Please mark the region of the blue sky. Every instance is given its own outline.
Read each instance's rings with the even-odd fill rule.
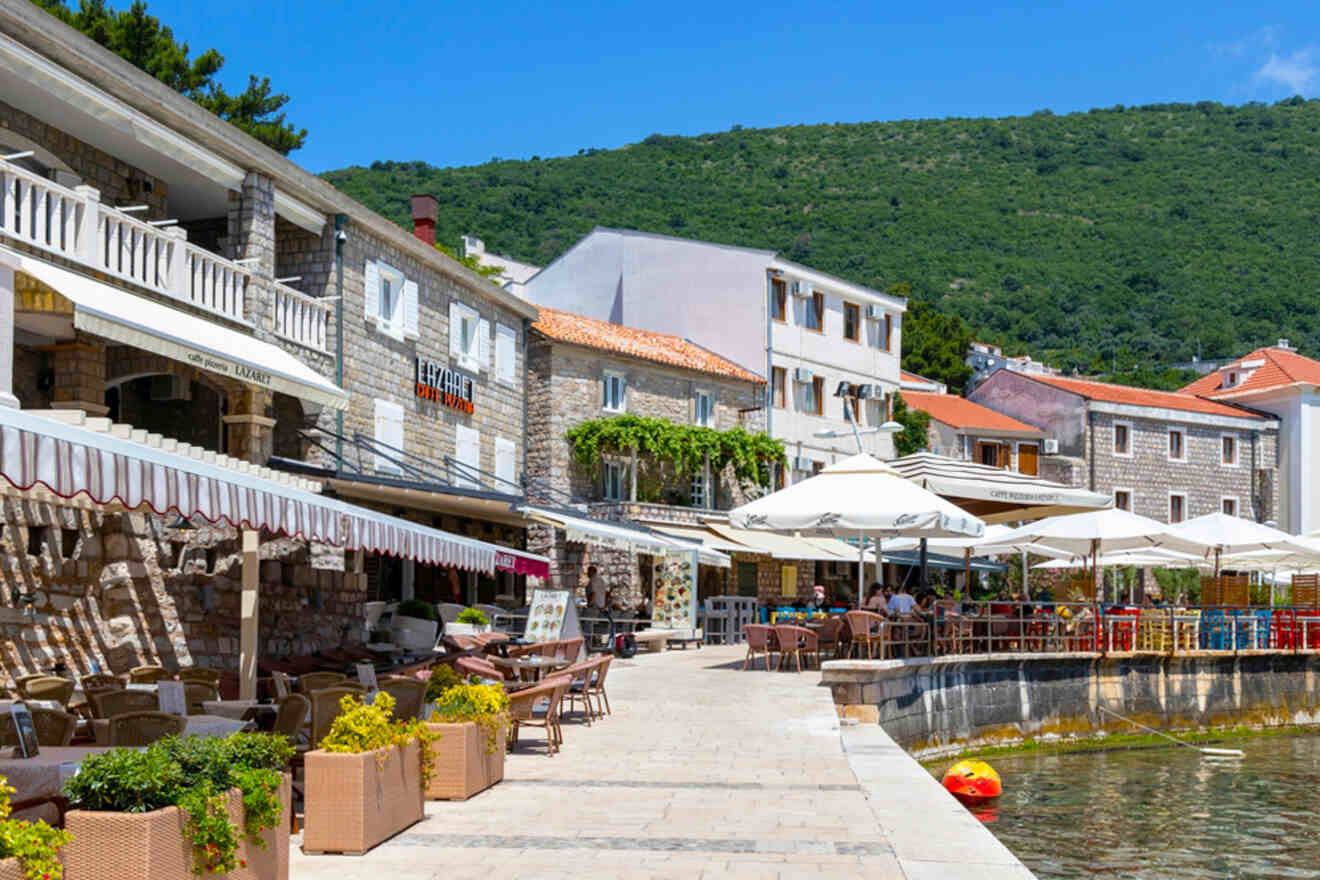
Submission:
[[[1320,6],[1312,2],[1221,5],[1119,2],[1062,9],[1000,8],[959,0],[943,4],[712,2],[470,2],[464,5],[403,1],[373,6],[341,0],[207,3],[190,0],[150,0],[148,7],[196,51],[213,45],[226,56],[225,81],[238,88],[250,72],[270,76],[277,89],[290,93],[289,117],[311,131],[307,146],[291,157],[315,172],[387,158],[460,166],[500,158],[546,157],[637,142],[651,133],[679,134],[803,123],[1026,114],[1046,107],[1058,113],[1119,104],[1207,100],[1238,103],[1320,93]]]

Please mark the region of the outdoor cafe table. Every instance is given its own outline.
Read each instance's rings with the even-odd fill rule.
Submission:
[[[547,670],[552,671],[572,665],[573,661],[561,658],[544,657],[537,655],[523,656],[511,658],[504,658],[491,655],[487,655],[485,659],[495,665],[512,670],[518,673],[521,679],[525,681],[538,681],[544,675]]]
[[[61,765],[79,763],[86,757],[108,751],[108,747],[96,746],[73,746],[63,747],[41,746],[37,756],[30,758],[9,758],[11,748],[5,747],[0,753],[6,757],[0,759],[0,773],[16,791],[11,795],[14,804],[58,795],[62,786]],[[14,818],[28,819],[43,818],[49,821],[56,818],[54,808],[49,806],[42,806],[14,813]]]
[[[254,723],[215,715],[205,714],[186,716],[186,725],[183,735],[195,735],[205,737],[225,737],[232,733],[254,727]],[[109,719],[94,719],[91,724],[97,745],[109,746]]]
[[[263,715],[274,715],[278,713],[279,707],[273,703],[261,703],[256,700],[246,700],[237,699],[233,700],[204,701],[201,703],[205,715],[215,716],[242,721],[256,721],[260,727]]]

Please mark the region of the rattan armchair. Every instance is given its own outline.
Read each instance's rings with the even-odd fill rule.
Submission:
[[[108,719],[125,713],[136,712],[155,711],[159,709],[158,695],[147,691],[108,689],[91,696],[93,718]]]
[[[778,650],[774,626],[759,624],[745,624],[744,633],[747,646],[747,650],[744,661],[743,672],[748,669],[749,663],[754,663],[756,654],[765,654],[765,671],[770,671],[770,656]]]
[[[427,682],[404,676],[392,676],[379,682],[379,689],[395,699],[393,714],[396,719],[407,720],[416,719],[420,717],[425,700]]]
[[[54,701],[61,707],[67,707],[73,693],[75,686],[73,681],[57,676],[48,676],[26,681],[24,686],[29,700],[41,700]]]
[[[309,696],[317,691],[339,686],[343,682],[347,681],[347,677],[340,673],[324,671],[307,672],[299,676],[296,684],[298,692]]]
[[[206,714],[204,703],[210,701],[214,702],[220,699],[218,688],[212,684],[194,681],[185,683],[184,686],[186,703],[189,715],[195,715]]]
[[[858,648],[859,657],[864,649],[867,660],[872,658],[878,645],[879,658],[883,659],[886,654],[890,625],[888,620],[880,614],[859,610],[852,610],[845,613],[851,636],[851,643]]]
[[[165,680],[172,680],[173,676],[164,667],[157,665],[145,665],[136,667],[130,670],[129,675],[130,683],[149,684]]]
[[[208,684],[219,690],[221,679],[221,674],[219,670],[202,667],[190,667],[179,670],[178,679],[186,683],[201,683]]]
[[[808,628],[794,625],[775,625],[775,633],[780,647],[779,668],[786,665],[791,655],[796,665],[796,671],[802,672],[802,655],[815,656],[817,668],[821,666],[818,639],[816,632]]]
[[[310,695],[311,705],[311,728],[310,745],[316,749],[329,732],[334,720],[341,712],[340,702],[344,696],[351,696],[360,701],[363,692],[357,688],[333,687],[315,691]]]
[[[61,747],[69,745],[75,732],[77,718],[73,714],[40,707],[29,707],[39,746]],[[0,715],[0,746],[18,746],[18,737],[12,716],[7,713]]]
[[[114,675],[103,673],[91,673],[80,677],[80,685],[85,693],[91,690],[99,690],[109,688],[122,689],[126,686],[121,679]]]
[[[28,694],[26,690],[26,684],[31,681],[51,677],[50,673],[47,672],[43,673],[34,673],[21,676],[15,678],[15,690],[20,699],[24,699],[28,698]]]
[[[141,711],[112,716],[109,720],[109,744],[113,747],[133,747],[146,746],[168,736],[184,734],[187,722],[185,717],[157,711]]]
[[[546,732],[547,756],[553,756],[562,742],[559,713],[563,698],[571,685],[571,679],[567,676],[554,676],[535,686],[510,695],[510,712],[512,724],[509,741],[510,752],[516,747],[519,730],[525,726],[543,728]],[[539,707],[544,702],[544,709]]]

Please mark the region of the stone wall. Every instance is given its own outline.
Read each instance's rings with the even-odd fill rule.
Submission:
[[[1109,494],[1120,488],[1131,491],[1131,511],[1164,522],[1169,521],[1171,492],[1186,495],[1185,518],[1189,519],[1221,510],[1221,499],[1228,496],[1236,500],[1238,515],[1260,521],[1279,521],[1277,499],[1270,492],[1259,510],[1253,508],[1253,489],[1259,498],[1263,480],[1259,471],[1266,471],[1271,483],[1277,466],[1277,431],[1258,431],[1256,442],[1256,472],[1252,467],[1252,432],[1203,425],[1121,417],[1099,412],[1092,414],[1093,447],[1095,451],[1094,470],[1094,491]],[[1226,433],[1238,438],[1238,466],[1221,465],[1221,438]],[[1184,431],[1185,461],[1171,461],[1168,455],[1170,427]],[[1114,423],[1128,424],[1130,457],[1114,455]]]
[[[57,661],[82,674],[94,667],[121,673],[141,663],[159,663],[171,669],[192,665],[237,670],[240,620],[241,560],[238,531],[226,527],[172,528],[177,518],[134,513],[108,514],[66,505],[7,497],[0,500],[3,521],[0,618],[0,673],[7,678],[50,669]],[[303,542],[265,536],[261,548],[260,652],[265,658],[299,654],[361,642],[365,576],[324,569],[342,565],[342,553],[331,548],[310,548]]]
[[[994,655],[887,661],[832,661],[824,664],[823,679],[841,713],[877,723],[906,750],[924,758],[981,746],[1012,743],[1027,737],[1052,738],[1135,731],[1131,726],[1100,711],[1102,707],[1159,730],[1187,730],[1243,724],[1258,727],[1320,724],[1320,692],[1316,687],[1320,654],[1261,653],[1237,656],[1221,654],[1102,656],[1091,654]]]

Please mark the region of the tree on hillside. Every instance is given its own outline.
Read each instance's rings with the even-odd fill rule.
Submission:
[[[895,452],[900,457],[925,450],[929,444],[929,433],[930,415],[924,411],[909,408],[900,394],[895,393],[893,403],[893,419],[904,426],[902,431],[894,435]]]
[[[77,10],[70,8],[66,0],[31,0],[37,5],[98,43],[255,138],[283,154],[299,148],[304,144],[308,132],[288,123],[282,109],[290,99],[285,93],[273,93],[269,78],[250,76],[247,88],[241,93],[230,95],[216,79],[225,59],[216,49],[208,49],[191,59],[189,44],[176,42],[171,29],[149,14],[144,0],[135,0],[127,10],[117,11],[104,0],[80,0]]]
[[[909,307],[902,321],[902,352],[901,361],[903,368],[947,385],[950,393],[961,394],[973,371],[964,362],[973,335],[960,316],[945,314],[921,299],[909,300]],[[896,285],[890,292],[906,295],[906,285]]]

